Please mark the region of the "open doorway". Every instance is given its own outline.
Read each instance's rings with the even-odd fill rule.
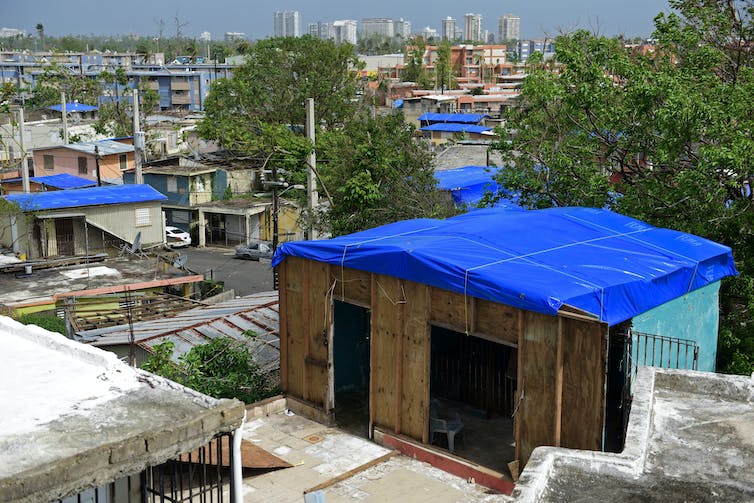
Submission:
[[[451,425],[455,426],[454,451],[457,455],[504,474],[508,474],[507,462],[514,460],[513,413],[516,388],[517,350],[508,346],[443,328],[431,326],[430,402],[430,442],[450,450],[450,435],[444,432],[432,434],[439,423],[433,419],[449,420]],[[462,422],[459,430],[457,421]]]
[[[335,420],[340,427],[364,437],[369,435],[370,332],[370,317],[369,310],[363,307],[335,300],[334,304],[333,341],[333,353]]]

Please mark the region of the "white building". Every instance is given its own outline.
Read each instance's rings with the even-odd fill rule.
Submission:
[[[438,35],[437,30],[428,26],[427,28],[426,26],[422,32],[422,35],[425,41],[431,40],[432,39],[436,39]]]
[[[361,36],[364,38],[370,37],[374,35],[383,36],[392,38],[394,35],[394,20],[387,18],[365,18],[361,20]]]
[[[357,40],[357,20],[337,20],[332,23],[333,37],[332,37],[337,44],[344,43],[349,43],[356,46]]]
[[[483,42],[482,14],[468,13],[463,17],[465,18],[464,33],[464,39],[473,42]]]
[[[246,34],[242,32],[226,32],[224,35],[224,40],[226,43],[231,42],[243,40],[247,39],[246,38]]]
[[[506,14],[508,15],[501,16],[498,21],[498,42],[501,43],[507,40],[520,40],[520,18],[511,14]]]
[[[442,20],[442,38],[445,40],[454,40],[456,37],[456,30],[457,28],[455,19],[449,16]]]
[[[301,26],[300,13],[297,11],[276,11],[274,14],[274,37],[297,37],[301,36]]]
[[[406,40],[410,39],[411,33],[411,22],[401,18],[394,21],[394,36],[399,36]]]

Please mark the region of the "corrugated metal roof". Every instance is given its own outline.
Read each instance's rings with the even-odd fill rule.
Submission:
[[[141,184],[135,185],[107,186],[24,194],[15,194],[4,196],[5,199],[18,203],[23,211],[33,211],[59,209],[86,206],[144,202],[165,200],[167,198],[149,185]]]
[[[77,112],[84,113],[98,110],[98,107],[84,104],[76,102],[66,103],[66,113]],[[58,112],[62,112],[62,104],[58,104],[47,107],[48,109],[53,110]]]
[[[478,124],[482,119],[490,117],[486,114],[456,113],[426,113],[418,117],[418,120],[422,122],[439,122],[450,123],[473,124]]]
[[[133,323],[134,341],[141,347],[151,352],[153,347],[168,340],[174,344],[173,360],[177,362],[179,357],[183,355],[196,345],[205,344],[216,337],[229,337],[245,343],[251,348],[255,361],[265,370],[271,370],[279,367],[279,331],[278,292],[264,292],[207,306],[199,307],[182,312],[173,317]],[[77,339],[95,346],[102,347],[129,344],[130,332],[128,324],[112,327],[84,331],[77,333]],[[253,331],[255,335],[251,339],[243,334],[248,331]]]
[[[492,128],[471,124],[447,123],[436,123],[431,125],[423,127],[419,130],[424,131],[458,132],[478,133],[482,133],[493,130]]]
[[[61,148],[66,148],[92,155],[95,155],[95,146],[99,147],[99,155],[123,154],[122,153],[134,152],[134,146],[115,141],[109,140],[100,140],[100,141],[71,144],[39,148],[34,151],[38,151]]]

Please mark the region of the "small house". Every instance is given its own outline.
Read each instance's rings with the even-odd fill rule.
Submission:
[[[35,176],[29,177],[30,192],[37,192],[84,188],[97,186],[96,182],[89,179],[83,178],[65,173],[43,176]],[[4,179],[0,184],[0,188],[3,194],[18,193],[23,191],[23,183],[21,178]]]
[[[161,202],[166,198],[148,185],[115,185],[88,188],[7,195],[5,199],[18,205],[21,213],[17,215],[5,215],[0,223],[0,245],[26,255],[30,259],[80,255],[88,255],[94,251],[107,253],[120,248],[124,244],[132,245],[139,235],[140,244],[158,244],[164,242],[164,234]]]
[[[610,438],[621,434],[620,413],[627,408],[625,393],[630,387],[631,321],[654,311],[658,329],[664,320],[663,333],[649,343],[661,350],[677,352],[672,340],[692,340],[696,353],[714,354],[717,342],[719,280],[736,273],[730,249],[695,236],[657,227],[604,210],[585,208],[556,208],[534,211],[483,209],[444,220],[422,219],[395,223],[330,240],[284,243],[272,259],[280,274],[280,321],[281,387],[287,395],[308,404],[312,411],[334,418],[363,411],[360,421],[368,435],[429,449],[432,404],[440,400],[472,410],[465,428],[467,439],[478,438],[476,453],[487,453],[480,463],[502,473],[513,459],[523,467],[535,446],[548,445],[594,450],[611,449]],[[472,415],[479,426],[477,432],[471,428]],[[662,310],[676,314],[676,324]],[[678,366],[695,364],[675,359]]]
[[[113,140],[102,140],[100,141],[79,143],[38,148],[33,150],[34,164],[34,175],[38,176],[65,173],[95,181],[121,181],[123,177],[122,173],[126,170],[134,167],[134,146],[126,143]]]

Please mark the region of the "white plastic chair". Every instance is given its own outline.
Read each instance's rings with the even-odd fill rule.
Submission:
[[[455,419],[441,419],[439,416],[438,407],[439,405],[436,400],[432,400],[430,404],[430,443],[434,443],[434,437],[436,433],[445,434],[447,437],[449,452],[455,453],[455,436],[461,432],[463,428],[463,423],[459,413],[455,412]]]

